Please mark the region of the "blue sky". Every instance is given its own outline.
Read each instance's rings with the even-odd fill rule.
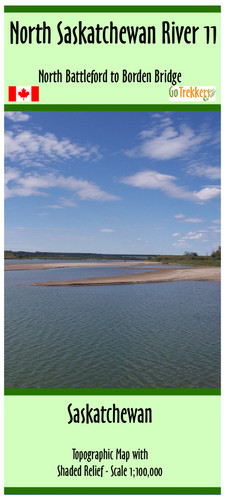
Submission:
[[[30,112],[7,112],[5,118],[5,247],[9,250],[122,253],[143,254],[182,254],[186,251],[195,251],[200,254],[209,254],[220,245],[220,112],[172,112],[168,113],[134,112]]]

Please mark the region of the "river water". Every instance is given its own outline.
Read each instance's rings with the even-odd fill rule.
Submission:
[[[97,276],[108,276],[141,271],[114,268],[110,265],[106,267],[72,268],[45,270],[5,271],[5,387],[94,388],[155,388],[220,387],[220,283],[208,282],[180,282],[88,287],[30,287],[33,282],[69,280]]]

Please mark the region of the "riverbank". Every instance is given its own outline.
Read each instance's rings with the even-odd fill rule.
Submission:
[[[141,273],[114,276],[90,278],[78,280],[66,281],[54,281],[35,283],[32,285],[37,286],[91,286],[114,285],[139,284],[150,283],[156,283],[180,281],[208,281],[219,282],[221,279],[221,275],[220,268],[208,267],[204,268],[199,268],[171,269],[170,268],[162,269],[156,269],[152,271],[140,272]]]

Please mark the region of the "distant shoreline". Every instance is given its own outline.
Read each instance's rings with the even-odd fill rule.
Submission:
[[[171,269],[170,268],[158,269],[153,271],[139,272],[139,273],[115,276],[90,278],[78,280],[64,281],[52,281],[36,283],[32,284],[35,286],[93,286],[116,285],[138,284],[170,282],[179,281],[205,281],[220,282],[221,278],[221,272],[219,267],[208,267],[204,268],[199,268]]]

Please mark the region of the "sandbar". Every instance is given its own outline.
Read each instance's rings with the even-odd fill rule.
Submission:
[[[139,284],[150,283],[156,283],[180,281],[206,281],[219,282],[221,279],[221,271],[219,267],[198,267],[194,268],[171,269],[169,268],[159,269],[155,269],[154,271],[138,272],[140,273],[103,277],[95,277],[78,280],[66,281],[52,281],[36,283],[32,284],[35,286],[91,286],[114,285]]]
[[[4,267],[5,271],[9,271],[14,270],[12,271],[27,270],[41,270],[50,269],[65,268],[94,267],[122,267],[127,266],[127,268],[134,266],[148,266],[148,263],[144,261],[130,261],[126,263],[125,261],[116,261],[94,262],[63,262],[59,261],[54,263],[53,262],[29,263],[7,263]],[[151,266],[161,264],[158,262],[149,264]]]

